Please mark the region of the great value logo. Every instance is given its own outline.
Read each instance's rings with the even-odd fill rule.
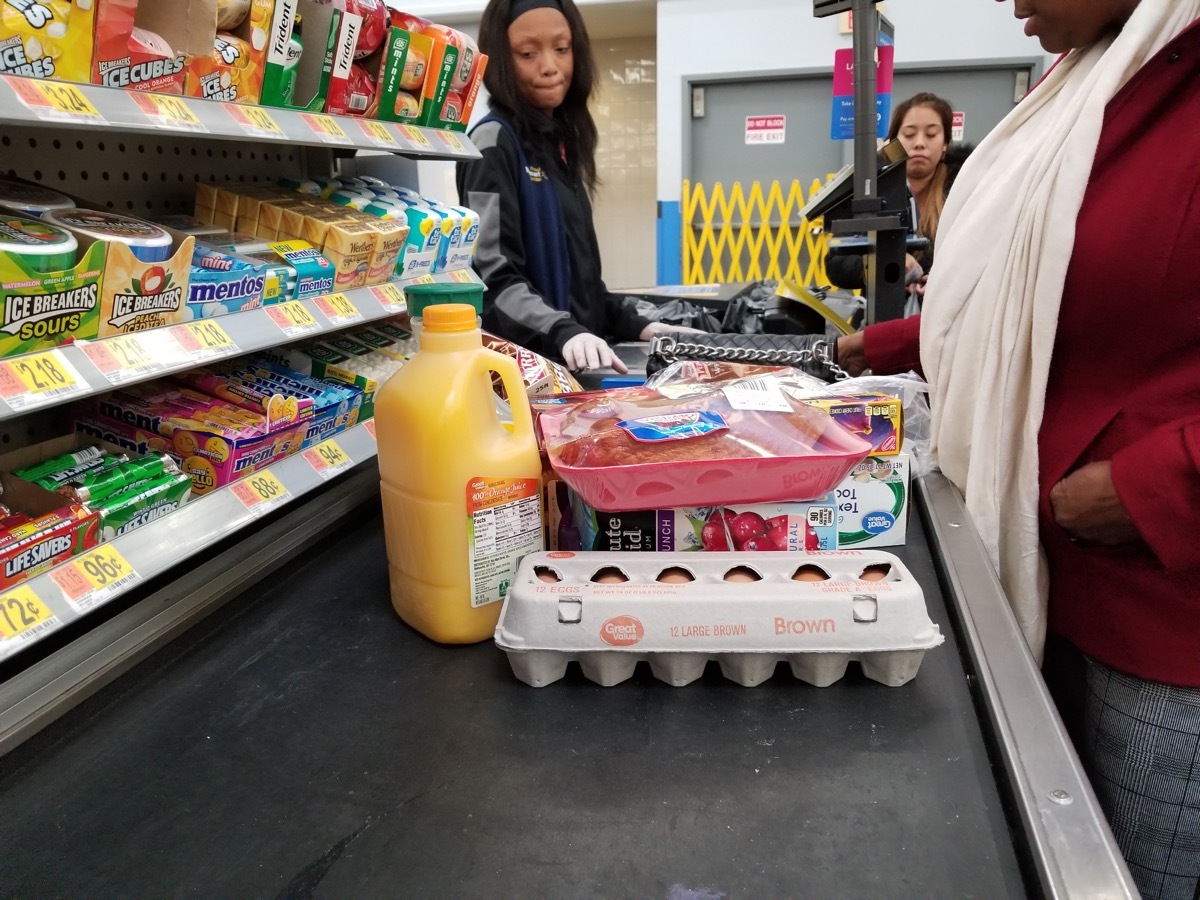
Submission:
[[[600,636],[603,641],[611,646],[622,647],[633,646],[640,642],[645,636],[644,628],[640,620],[632,616],[622,615],[610,619],[603,623],[600,630]]]

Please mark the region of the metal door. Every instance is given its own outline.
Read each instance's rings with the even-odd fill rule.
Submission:
[[[830,140],[831,77],[824,73],[754,78],[692,84],[703,89],[703,115],[691,117],[685,173],[691,189],[683,204],[684,281],[690,283],[788,277],[810,284],[823,282],[823,241],[813,235],[799,235],[804,225],[798,214],[815,181],[822,181],[852,159],[852,142]],[[1018,82],[1030,83],[1041,72],[1035,60],[983,67],[903,68],[896,73],[893,104],[924,90],[945,97],[956,111],[965,113],[965,140],[976,144],[1013,108]],[[747,116],[786,116],[786,126],[783,143],[747,143]],[[754,182],[761,184],[762,202],[750,194]],[[779,180],[782,192],[772,197],[769,186]]]

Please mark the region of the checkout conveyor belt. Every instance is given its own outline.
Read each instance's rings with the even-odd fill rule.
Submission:
[[[971,671],[980,652],[964,645],[985,622],[957,622],[940,585],[954,591],[962,579],[939,569],[929,530],[914,519],[900,555],[924,588],[931,617],[947,636],[908,686],[889,688],[863,678],[855,666],[835,685],[818,689],[792,678],[785,664],[763,685],[746,689],[721,677],[714,664],[694,685],[672,689],[641,667],[632,680],[608,689],[586,681],[574,665],[565,680],[539,690],[518,682],[491,642],[469,647],[438,647],[400,623],[389,604],[382,522],[373,510],[268,587],[253,588],[0,760],[0,881],[7,896],[536,897],[735,898],[869,896],[943,897],[1092,896],[1123,884],[1111,850],[1071,819],[1059,824],[1022,810],[1022,783],[1038,775],[1007,772],[999,737],[972,693],[996,676]],[[1075,800],[1077,814],[1091,798],[1086,787]],[[1054,847],[1065,828],[1075,848]]]

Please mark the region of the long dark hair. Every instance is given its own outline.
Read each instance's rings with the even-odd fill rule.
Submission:
[[[589,102],[597,81],[597,70],[584,20],[573,0],[558,0],[571,31],[574,63],[572,80],[562,104],[553,114],[565,147],[568,163],[577,173],[590,193],[598,183],[595,157],[599,134],[589,108]],[[536,121],[540,114],[522,98],[517,84],[508,37],[508,29],[513,0],[490,0],[481,19],[478,43],[481,51],[490,57],[483,82],[489,93],[489,106],[508,119],[526,145],[539,143]]]
[[[944,155],[938,161],[923,198],[918,231],[932,243],[935,237],[948,190],[949,169]],[[888,134],[888,140],[897,140],[905,117],[914,107],[928,107],[938,116],[942,125],[945,148],[949,149],[953,123],[953,110],[949,102],[934,94],[925,92],[916,94],[899,104],[894,111]]]

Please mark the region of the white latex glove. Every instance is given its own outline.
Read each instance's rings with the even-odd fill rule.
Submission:
[[[621,374],[627,374],[628,368],[616,355],[605,341],[595,335],[586,332],[577,335],[566,342],[563,348],[563,357],[568,368],[573,371],[589,369],[610,368]]]
[[[640,340],[644,342],[650,341],[656,334],[671,333],[698,334],[706,333],[699,329],[681,326],[671,325],[659,322],[655,322],[648,325],[640,334]]]

